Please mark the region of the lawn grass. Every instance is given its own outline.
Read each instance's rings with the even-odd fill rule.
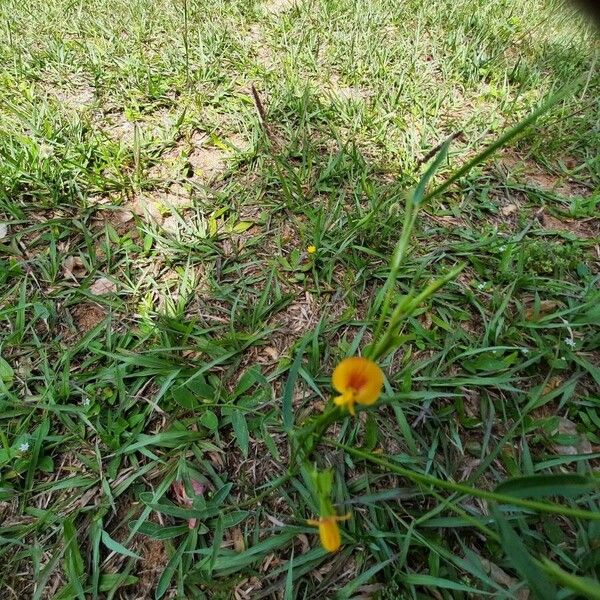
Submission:
[[[597,33],[577,15],[554,0],[421,1],[355,0],[127,0],[4,0],[0,4],[0,585],[2,598],[472,598],[599,597],[600,529],[585,513],[598,511],[598,487],[557,487],[561,474],[595,477],[600,457],[599,283],[600,115]],[[282,406],[292,406],[297,425],[321,411],[332,395],[331,372],[341,358],[361,352],[372,340],[389,262],[402,227],[405,196],[417,183],[436,147],[453,135],[449,156],[436,175],[434,186],[569,83],[574,89],[517,139],[433,198],[423,208],[394,292],[400,297],[464,261],[466,269],[407,320],[403,347],[382,361],[387,384],[379,407],[331,427],[315,459],[335,472],[334,504],[348,513],[340,552],[327,554],[306,521],[318,515],[307,472],[292,465]],[[524,493],[526,500],[559,502],[565,509],[556,513],[492,502],[488,495],[507,479],[546,474],[551,488]],[[191,509],[172,486],[178,480],[197,495]],[[447,486],[447,482],[481,490],[479,495]]]

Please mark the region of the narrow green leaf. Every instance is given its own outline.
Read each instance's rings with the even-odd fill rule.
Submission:
[[[542,565],[547,574],[559,584],[567,587],[583,597],[592,600],[600,600],[600,583],[591,579],[578,576],[566,572],[553,562],[545,557],[541,557]]]
[[[286,531],[279,534],[272,535],[241,553],[234,552],[228,553],[221,553],[216,560],[214,567],[215,572],[221,572],[222,575],[235,572],[248,566],[254,563],[262,561],[268,554],[287,544],[295,537],[296,533],[291,531]]]
[[[193,410],[199,405],[199,401],[195,394],[186,387],[182,385],[181,386],[175,387],[170,390],[170,393],[174,401],[178,403],[182,407],[188,410]]]
[[[10,383],[14,376],[14,372],[11,366],[4,358],[0,357],[0,379],[5,383]]]
[[[596,384],[600,386],[600,367],[593,364],[587,360],[579,354],[573,354],[573,360],[581,366],[592,376],[596,383]]]
[[[222,518],[222,525],[224,529],[232,527],[240,523],[246,519],[250,513],[247,511],[233,511],[223,515]]]
[[[162,514],[188,520],[189,518],[204,519],[217,515],[221,507],[204,508],[200,509],[184,508],[174,504],[164,499],[158,503],[150,502],[151,494],[149,493],[142,493],[140,496],[140,500],[147,505],[151,512],[153,510]]]
[[[435,488],[445,489],[470,496],[477,497],[503,504],[508,504],[530,510],[600,522],[600,512],[545,501],[543,502],[519,498],[466,485],[435,477],[428,474],[420,473],[397,464],[380,456],[365,452],[357,448],[338,443],[331,443],[336,447],[341,448],[351,455],[359,457],[384,467],[388,470],[403,476],[414,482],[429,485]]]
[[[84,565],[78,544],[76,530],[74,525],[72,519],[66,519],[63,523],[63,535],[65,543],[65,552],[64,561],[65,571],[69,584],[72,586],[74,594],[81,600],[85,600],[85,595],[82,583],[84,575]]]
[[[122,587],[134,585],[140,581],[138,577],[131,575],[120,574],[105,574],[100,577],[99,584],[99,593],[107,593]],[[69,583],[59,590],[52,600],[72,600],[74,596],[74,587]],[[93,593],[93,588],[91,587],[85,589],[85,593]]]
[[[217,559],[222,542],[224,529],[223,524],[222,515],[221,513],[215,521],[215,527],[213,536],[213,540],[209,564],[208,565],[208,571],[209,575],[211,575],[215,563]]]
[[[516,571],[526,580],[532,592],[541,600],[553,600],[557,598],[556,589],[542,570],[530,555],[524,544],[497,507],[492,507],[492,512],[498,526],[501,538],[502,545],[506,555]]]
[[[140,434],[136,436],[137,440],[131,444],[122,448],[115,455],[127,454],[151,445],[162,447],[172,448],[187,444],[202,438],[201,432],[187,431],[166,431],[153,435]]]
[[[237,443],[244,457],[248,458],[249,442],[249,435],[247,423],[245,416],[240,410],[233,409],[231,413],[231,420]]]
[[[63,547],[62,551],[58,551],[52,556],[50,558],[48,562],[39,573],[36,579],[36,586],[35,591],[32,597],[32,600],[40,600],[45,592],[47,588],[46,584],[50,576],[55,570],[62,556],[62,552],[66,549]]]
[[[164,527],[151,522],[145,522],[138,529],[138,533],[149,537],[156,540],[168,540],[185,534],[189,532],[189,528],[187,524],[183,525]],[[200,533],[203,534],[208,532],[208,528],[204,527],[201,527]],[[129,526],[130,528],[134,525],[130,522]]]
[[[305,347],[307,340],[303,339],[298,349],[293,363],[288,375],[285,385],[282,398],[282,409],[284,430],[290,431],[294,423],[293,404],[293,394]]]
[[[217,415],[213,411],[209,410],[205,410],[200,418],[200,423],[209,430],[214,431],[218,429],[219,423]]]
[[[292,547],[292,551],[288,563],[288,568],[285,583],[284,596],[284,600],[294,600],[293,591],[293,573],[294,555],[294,551]]]
[[[419,205],[423,199],[425,192],[427,186],[433,176],[447,157],[450,144],[452,140],[451,138],[444,142],[439,151],[436,155],[435,159],[422,177],[414,191],[412,198],[414,204]]]
[[[339,590],[335,597],[342,599],[351,598],[362,585],[366,584],[380,571],[389,565],[392,561],[397,560],[395,556],[384,561],[382,561],[374,565],[356,577],[352,578],[352,580]]]
[[[254,366],[249,368],[240,378],[235,388],[234,395],[236,398],[248,391],[253,385],[266,385],[267,380],[258,367]]]
[[[233,486],[233,483],[229,483],[224,485],[218,489],[210,500],[210,506],[220,506],[228,496]]]
[[[109,534],[103,529],[101,535],[102,542],[108,549],[119,554],[132,558],[136,559],[140,559],[141,557],[118,542],[111,538]]]
[[[97,600],[99,589],[99,585],[101,573],[100,568],[101,568],[100,547],[101,537],[103,522],[101,516],[98,516],[92,520],[90,527],[89,534],[91,549],[91,565],[92,569],[91,582],[91,591],[93,600]]]
[[[119,587],[134,585],[139,581],[138,577],[131,575],[127,575],[117,573],[113,574],[103,574],[100,579],[99,588],[100,592],[105,593]]]
[[[395,414],[397,424],[404,439],[413,455],[414,456],[418,456],[418,448],[410,426],[402,408],[398,402],[391,404]]]
[[[590,492],[599,487],[593,480],[581,475],[564,473],[562,474],[544,474],[514,478],[503,482],[495,488],[495,492],[520,498],[533,498],[557,496],[573,498]]]
[[[456,591],[460,591],[469,593],[476,594],[476,597],[489,596],[493,595],[492,593],[483,591],[461,583],[443,578],[422,574],[407,574],[401,576],[403,582],[408,585],[423,586],[427,587],[448,589]]]
[[[366,451],[372,451],[377,444],[379,433],[379,428],[376,420],[372,412],[368,412],[365,424],[365,437],[363,447]]]
[[[187,538],[182,541],[182,542],[176,551],[170,559],[168,563],[160,577],[159,581],[155,590],[155,599],[158,600],[166,593],[170,586],[172,578],[181,560],[183,554],[187,545]]]
[[[129,543],[143,523],[145,523],[153,509],[147,504],[156,503],[162,498],[177,476],[177,470],[173,469],[157,487],[153,494],[151,494],[149,502],[145,502],[146,506],[134,524],[129,527],[130,531],[129,535],[125,543]]]

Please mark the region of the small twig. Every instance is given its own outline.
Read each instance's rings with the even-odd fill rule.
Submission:
[[[265,110],[260,97],[256,88],[254,84],[251,84],[251,90],[256,107],[260,117],[261,123],[265,127],[267,124],[266,112]]]
[[[446,140],[437,145],[421,158],[417,162],[417,167],[425,163],[431,159],[434,155],[438,153],[438,152],[446,142],[451,141],[463,135],[463,130],[458,130],[460,131],[455,132],[449,136]]]
[[[251,90],[254,102],[259,116],[259,120],[263,130],[266,136],[273,146],[276,147],[278,146],[276,137],[273,133],[269,125],[265,109],[259,94],[254,85],[255,84],[251,84]]]

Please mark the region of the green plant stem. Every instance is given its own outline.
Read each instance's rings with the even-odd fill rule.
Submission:
[[[403,320],[412,314],[417,307],[447,283],[456,277],[464,268],[466,264],[461,264],[448,272],[442,277],[432,282],[415,297],[408,297],[399,303],[392,314],[386,333],[376,343],[371,353],[371,359],[378,360],[393,344],[393,339],[397,333],[397,330]]]
[[[418,209],[409,197],[406,202],[405,211],[405,217],[401,236],[398,241],[395,248],[390,265],[390,272],[385,283],[385,292],[383,304],[381,308],[379,317],[374,334],[374,339],[377,340],[383,328],[390,306],[400,268],[404,259],[416,220]]]
[[[473,158],[455,172],[445,181],[429,193],[424,196],[423,203],[432,199],[432,198],[445,192],[452,184],[465,175],[473,168],[484,161],[499,149],[506,145],[520,134],[557,103],[562,100],[578,88],[587,76],[587,72],[569,84],[570,85],[566,85],[553,95],[537,109],[515,126],[502,135]]]
[[[293,435],[293,451],[292,462],[297,462],[297,454],[301,455],[301,460],[309,462],[310,456],[328,428],[332,423],[346,417],[347,413],[339,407],[332,404],[324,413],[312,420]],[[310,444],[306,443],[310,437]]]
[[[351,455],[358,457],[383,467],[388,470],[420,484],[428,485],[503,504],[508,504],[540,512],[556,514],[569,517],[600,521],[600,512],[594,512],[565,506],[560,504],[523,499],[504,494],[500,494],[466,485],[443,480],[433,476],[415,472],[409,469],[402,467],[364,451],[334,442],[329,443],[334,446],[343,449]]]

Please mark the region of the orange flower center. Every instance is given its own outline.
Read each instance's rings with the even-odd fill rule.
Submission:
[[[359,372],[351,372],[348,381],[348,386],[353,392],[357,392],[367,383],[367,379],[364,374],[365,373]]]

